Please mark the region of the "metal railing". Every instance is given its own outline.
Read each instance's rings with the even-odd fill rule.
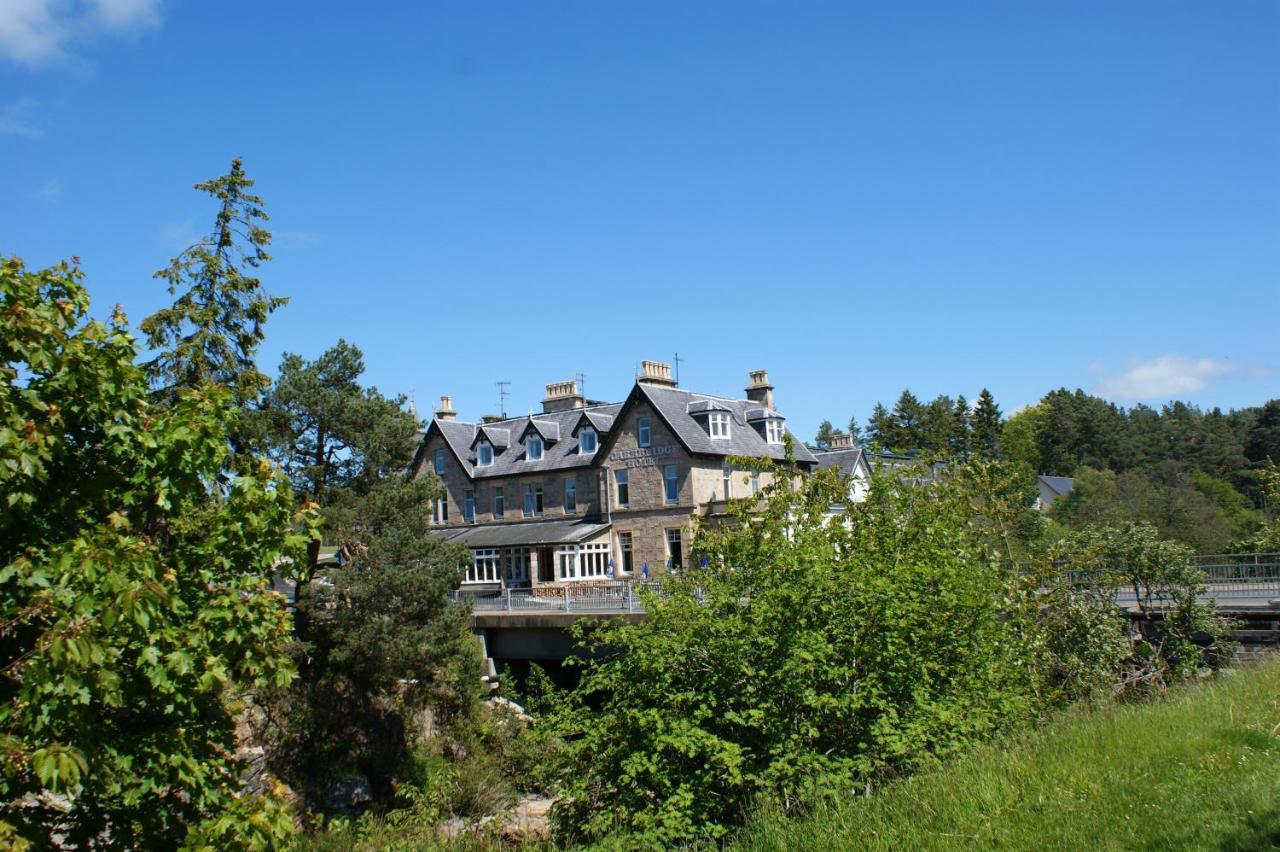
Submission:
[[[576,585],[562,584],[555,587],[536,590],[515,588],[506,590],[480,591],[459,590],[451,593],[451,599],[457,602],[469,602],[476,613],[511,612],[539,612],[616,613],[644,612],[642,589],[656,591],[660,584],[652,581],[618,581]]]
[[[1193,557],[1193,564],[1203,573],[1205,588],[1198,596],[1200,600],[1214,599],[1220,604],[1234,600],[1257,601],[1280,597],[1280,553],[1251,553],[1247,554],[1216,554]],[[1131,585],[1117,588],[1116,599],[1118,603],[1135,603],[1138,597]],[[1087,584],[1098,581],[1098,572],[1068,572],[1068,580]]]

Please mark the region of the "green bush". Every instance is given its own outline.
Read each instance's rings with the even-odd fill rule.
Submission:
[[[596,840],[617,832],[644,842],[667,845],[722,838],[761,794],[776,798],[787,811],[798,807],[817,790],[852,791],[927,766],[1037,711],[1039,641],[1030,584],[1001,559],[1025,522],[1026,503],[1009,497],[1007,470],[977,461],[938,482],[914,487],[890,476],[877,479],[866,502],[833,521],[828,510],[847,497],[848,483],[830,471],[798,482],[781,475],[760,512],[738,505],[733,522],[701,529],[694,543],[707,567],[665,581],[662,596],[648,599],[649,619],[640,625],[604,624],[588,639],[609,655],[587,667],[574,707],[557,721],[568,736],[562,798],[554,813],[564,839]]]

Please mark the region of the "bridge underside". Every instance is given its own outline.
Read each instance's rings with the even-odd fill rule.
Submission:
[[[608,618],[633,623],[646,618],[645,613],[635,613],[608,615],[585,615],[578,613],[475,613],[472,617],[474,632],[483,635],[489,658],[498,660],[562,661],[572,656],[583,656],[575,645],[569,627],[575,622],[587,618]]]

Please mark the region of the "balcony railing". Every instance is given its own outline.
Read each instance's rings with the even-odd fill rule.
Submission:
[[[532,612],[617,613],[644,612],[642,589],[656,592],[660,585],[656,582],[632,581],[618,581],[536,589],[510,589],[499,591],[470,591],[462,590],[451,593],[451,598],[457,602],[469,602],[474,612],[481,613],[508,612]]]

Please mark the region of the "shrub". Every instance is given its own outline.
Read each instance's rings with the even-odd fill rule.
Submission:
[[[730,523],[700,529],[694,543],[707,567],[665,580],[662,596],[648,598],[649,619],[640,625],[606,624],[585,638],[608,656],[588,665],[573,707],[557,721],[568,739],[562,798],[554,813],[563,835],[594,841],[614,831],[663,845],[720,839],[759,795],[773,796],[792,810],[818,789],[852,791],[927,765],[1033,713],[1036,702],[1038,641],[1030,586],[1001,559],[1029,507],[1001,496],[1005,477],[999,465],[977,461],[932,485],[910,486],[891,476],[877,479],[866,502],[833,519],[829,509],[847,498],[849,483],[831,471],[799,481],[780,475],[761,509],[739,505]]]

